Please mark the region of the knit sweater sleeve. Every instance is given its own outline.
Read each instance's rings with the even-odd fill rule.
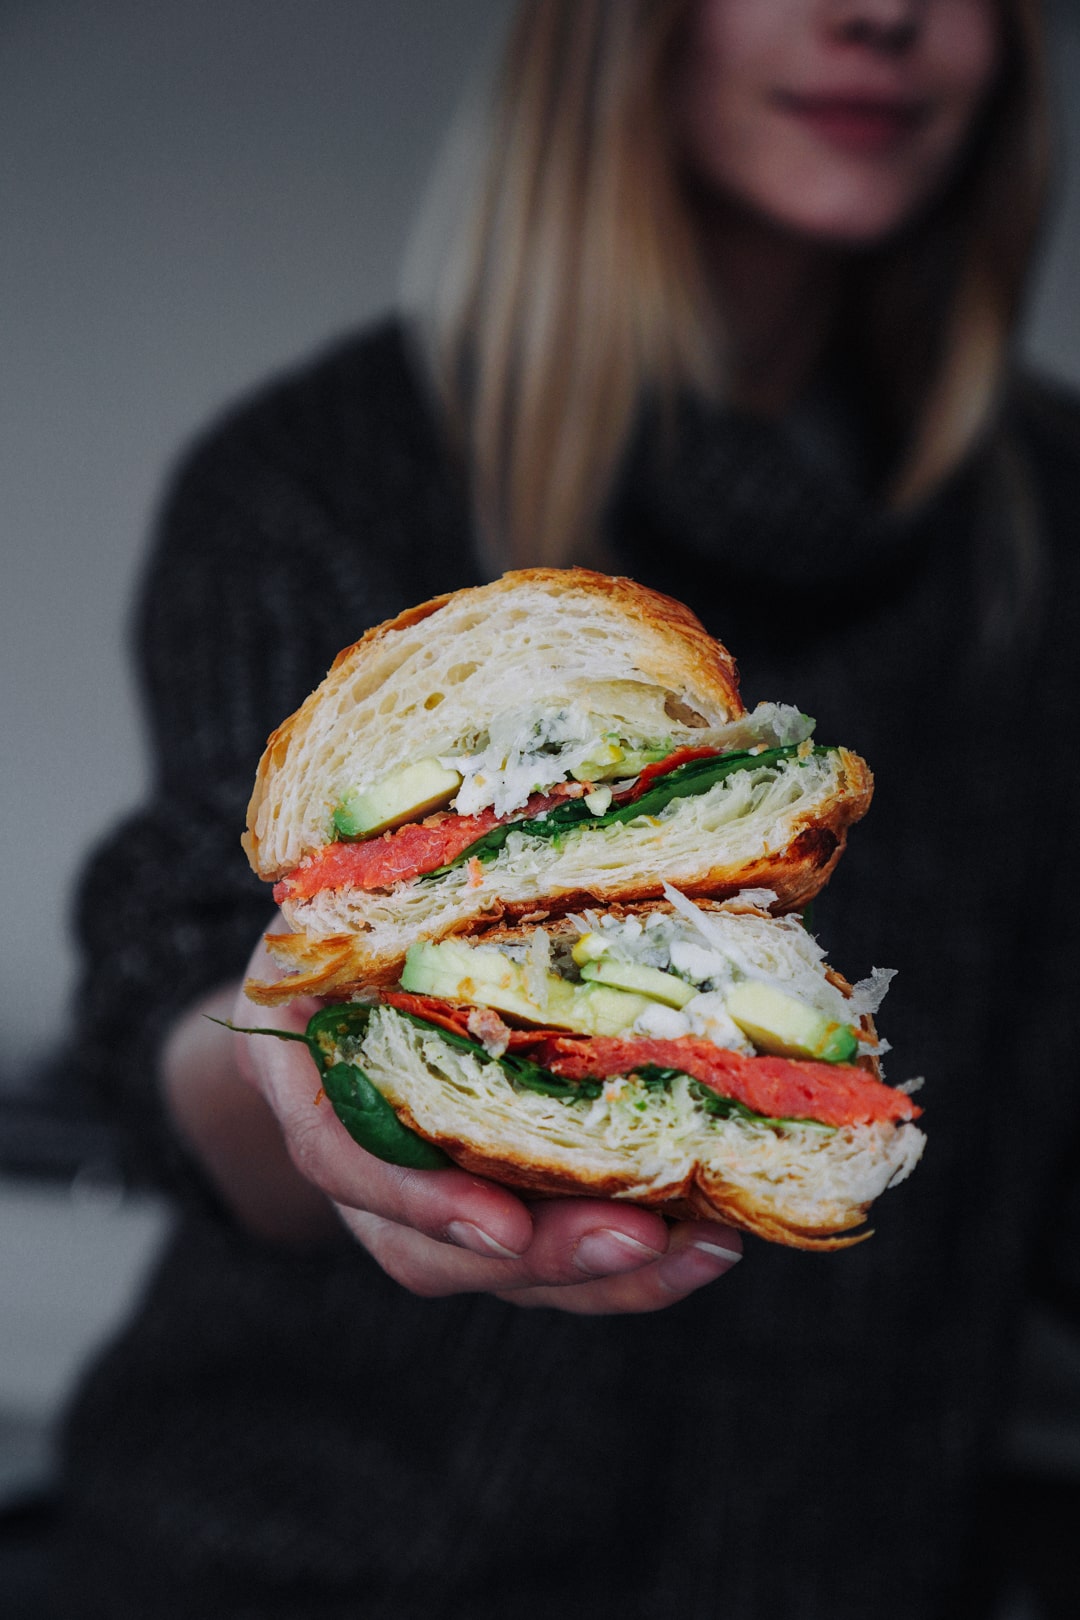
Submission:
[[[157,1070],[161,1044],[178,1015],[206,991],[238,976],[274,909],[267,888],[251,873],[239,843],[256,766],[267,736],[321,678],[339,648],[442,581],[428,577],[431,546],[464,569],[464,525],[417,395],[405,379],[397,341],[368,344],[273,390],[220,427],[187,456],[171,485],[141,588],[136,621],[137,659],[154,767],[149,801],[108,836],[91,860],[77,896],[76,923],[84,969],[77,1003],[78,1047],[85,1074],[137,1139],[137,1158],[167,1180],[189,1179],[160,1103]]]

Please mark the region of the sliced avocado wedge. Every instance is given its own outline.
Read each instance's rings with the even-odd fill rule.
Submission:
[[[609,953],[610,945],[604,934],[598,931],[591,931],[582,935],[573,945],[571,953],[573,960],[579,967],[583,967],[586,963],[598,961]]]
[[[677,976],[657,969],[619,961],[610,955],[610,942],[601,931],[591,931],[582,935],[574,944],[571,954],[586,981],[605,984],[630,992],[638,993],[677,1009],[684,1007],[698,992],[696,988]]]
[[[627,749],[616,743],[606,743],[596,750],[594,755],[577,766],[570,773],[575,780],[597,782],[615,778],[631,778],[636,776],[649,764],[657,763],[667,757],[673,750],[673,745],[668,742],[657,746],[635,750]]]
[[[400,981],[402,989],[413,993],[466,1001],[474,1001],[479,1005],[497,1006],[509,1011],[522,1011],[526,1017],[535,1013],[536,1007],[525,988],[523,967],[493,949],[476,949],[451,940],[441,943],[417,942],[408,949]]]
[[[582,782],[600,780],[604,777],[618,774],[618,770],[625,756],[625,751],[620,744],[610,738],[598,746],[592,755],[570,771],[571,777]]]
[[[628,1033],[636,1021],[654,1003],[650,998],[600,984],[584,984],[579,986],[567,985],[573,998],[566,1015],[574,1020],[566,1026],[578,1033],[600,1036],[613,1036]],[[567,981],[559,980],[561,984],[566,985]]]
[[[537,1023],[590,1035],[615,1035],[627,1032],[653,1000],[600,984],[575,985],[553,974],[544,975],[542,999],[534,995],[527,967],[490,948],[473,948],[451,940],[436,944],[421,942],[409,948],[400,983],[406,991],[485,1006]]]
[[[348,794],[334,810],[333,821],[338,833],[346,837],[366,837],[417,819],[449,803],[463,781],[459,773],[445,767],[436,758],[425,758],[400,768],[367,789]]]
[[[822,1013],[791,996],[759,981],[744,981],[733,986],[726,996],[726,1011],[758,1049],[770,1054],[835,1063],[848,1063],[856,1056],[858,1048],[857,1035],[849,1024],[829,1020]]]
[[[603,984],[628,992],[634,992],[671,1007],[681,1010],[698,992],[694,987],[675,975],[653,968],[619,961],[604,957],[598,960],[586,962],[581,970],[583,979],[589,982]]]

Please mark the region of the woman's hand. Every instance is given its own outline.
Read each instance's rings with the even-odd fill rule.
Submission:
[[[300,1218],[297,1236],[315,1236],[319,1230],[318,1211],[328,1218],[331,1210],[390,1276],[414,1293],[432,1297],[467,1291],[485,1291],[522,1306],[549,1306],[581,1313],[640,1312],[664,1308],[730,1269],[742,1252],[737,1232],[713,1223],[682,1223],[671,1228],[658,1215],[626,1204],[581,1198],[525,1202],[510,1191],[462,1170],[415,1171],[383,1162],[365,1152],[346,1131],[321,1093],[318,1073],[303,1043],[235,1034],[201,1020],[216,1045],[231,1043],[234,1086],[238,1072],[267,1104],[279,1131],[277,1150],[263,1171],[245,1176],[246,1208],[234,1196],[235,1169],[223,1179],[224,1159],[233,1160],[243,1144],[209,1153],[177,1106],[175,1048],[165,1076],[175,1114],[241,1218],[265,1235],[276,1236],[294,1215]],[[250,1002],[240,989],[229,1011],[233,1022],[301,1033],[319,1004],[308,999],[270,1010]],[[261,940],[248,971],[262,980],[275,975]],[[252,1188],[270,1200],[269,1209],[252,1211]],[[251,1143],[261,1156],[266,1150],[265,1121]]]

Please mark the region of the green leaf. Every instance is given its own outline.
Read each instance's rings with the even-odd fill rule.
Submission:
[[[327,1066],[323,1076],[324,1088],[337,1116],[355,1141],[367,1151],[382,1161],[423,1170],[444,1168],[453,1163],[442,1150],[403,1124],[392,1106],[361,1068],[354,1063],[342,1062]]]
[[[582,826],[595,827],[629,823],[641,817],[656,816],[675,799],[704,793],[729,776],[743,770],[774,769],[798,756],[799,744],[753,753],[743,752],[690,761],[662,777],[636,800],[616,806],[595,817],[582,799],[567,800],[539,818],[499,824],[464,850],[453,860],[423,875],[423,882],[438,878],[473,858],[488,862],[501,850],[511,832],[557,842],[567,833]],[[836,750],[820,746],[813,749],[814,755],[824,755]]]
[[[206,1019],[235,1033],[268,1035],[279,1039],[297,1041],[309,1045],[307,1034],[271,1028],[237,1026],[231,1020],[221,1019],[209,1014],[202,1014]]]

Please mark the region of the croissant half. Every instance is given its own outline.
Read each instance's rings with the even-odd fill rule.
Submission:
[[[796,1248],[837,1248],[855,1242],[872,1200],[912,1171],[925,1145],[911,1097],[882,1083],[872,1013],[885,989],[887,974],[853,988],[825,966],[820,949],[795,917],[777,918],[739,903],[686,907],[689,923],[667,904],[578,915],[547,926],[499,929],[479,938],[411,949],[402,988],[383,991],[369,1006],[346,1005],[332,1059],[357,1065],[408,1126],[463,1168],[535,1195],[583,1195],[629,1199],[672,1216],[722,1220]],[[752,1041],[728,1014],[764,997],[766,1023],[795,1009],[828,1048],[839,1030],[849,1045],[845,1062],[769,1056],[770,1030],[752,1025]],[[608,975],[628,990],[582,976],[570,948],[610,960]],[[633,992],[635,982],[684,1002],[682,1012]],[[639,965],[662,960],[667,972]]]
[[[748,716],[740,700],[734,661],[685,608],[629,581],[576,569],[523,571],[431,602],[379,627],[339,656],[323,684],[271,738],[260,765],[243,844],[257,873],[272,881],[291,933],[271,941],[288,978],[256,993],[267,1002],[305,993],[346,993],[365,983],[394,983],[410,943],[589,904],[659,896],[666,880],[697,896],[722,897],[756,885],[774,890],[777,910],[802,906],[825,884],[844,846],[847,830],[868,808],[873,782],[865,763],[845,748],[813,749],[797,711],[767,704]],[[484,803],[481,772],[466,777],[456,800],[359,847],[342,841],[334,822],[339,808],[422,761],[451,765],[486,759],[504,745],[511,761]],[[596,785],[565,776],[530,787],[537,773],[573,757],[580,733],[586,749],[608,747],[632,763],[643,741],[674,762],[690,755],[716,755],[717,771],[708,759],[681,765],[693,785],[654,810],[659,781],[637,816],[620,798],[639,792],[640,773],[618,780],[611,805],[595,815],[559,798]],[[475,826],[485,846],[477,856],[456,848],[454,835]],[[583,819],[549,837],[562,817],[574,814]],[[740,754],[738,771],[718,768]]]

